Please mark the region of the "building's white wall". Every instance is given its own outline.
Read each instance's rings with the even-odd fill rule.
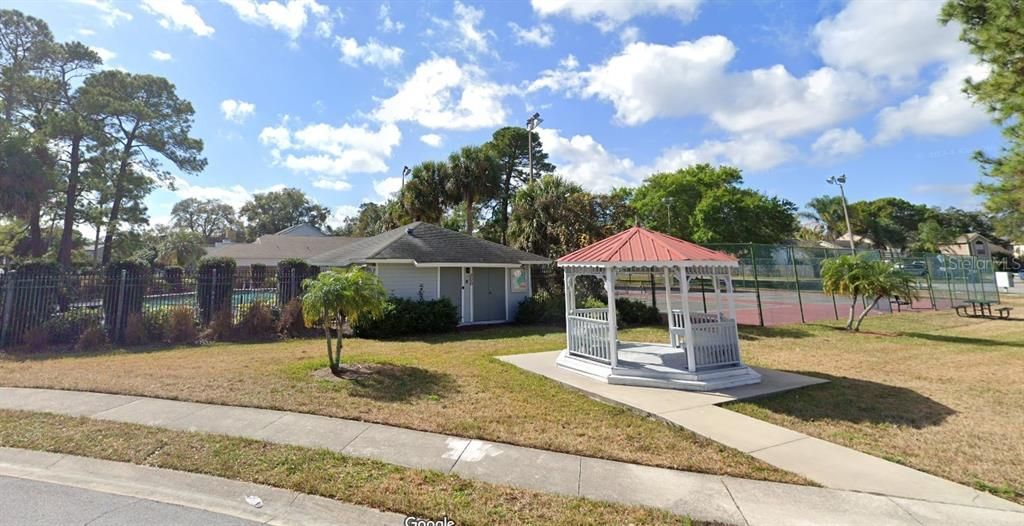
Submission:
[[[382,263],[377,265],[377,274],[389,295],[415,300],[419,298],[420,287],[422,286],[424,300],[437,300],[438,284],[438,269],[433,267],[416,267],[412,264],[400,264]]]

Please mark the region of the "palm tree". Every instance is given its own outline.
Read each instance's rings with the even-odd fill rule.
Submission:
[[[474,205],[492,198],[497,194],[500,183],[500,166],[496,156],[489,148],[478,146],[467,146],[450,155],[448,162],[449,177],[447,179],[447,189],[450,196],[458,196],[465,205],[466,211],[466,219],[465,230],[468,235],[473,235],[475,214]]]
[[[888,262],[876,260],[869,260],[863,255],[845,255],[825,260],[822,266],[822,284],[825,294],[838,294],[848,296],[852,299],[846,328],[858,331],[864,319],[882,298],[896,296],[905,300],[917,299],[918,294],[914,286],[915,282],[914,278],[898,269]],[[859,298],[872,299],[870,303],[855,320],[855,307]]]
[[[448,171],[448,166],[444,162],[427,161],[413,167],[411,171],[411,178],[407,184],[401,196],[402,205],[406,212],[413,220],[434,223],[440,223],[444,215],[446,206],[450,200],[447,187]]]
[[[359,318],[366,316],[376,318],[382,315],[385,307],[387,295],[378,277],[360,267],[354,267],[347,269],[334,269],[323,272],[313,279],[308,279],[303,282],[304,294],[302,298],[303,316],[306,326],[311,327],[319,323],[323,328],[327,343],[327,350],[331,372],[336,375],[342,374],[341,360],[343,329],[346,322],[357,322]],[[333,326],[337,331],[337,342],[333,343],[331,330]]]
[[[845,233],[845,223],[842,200],[840,196],[826,196],[813,197],[806,205],[808,210],[799,214],[803,218],[808,219],[821,226],[824,231],[825,238],[829,240],[834,240]]]

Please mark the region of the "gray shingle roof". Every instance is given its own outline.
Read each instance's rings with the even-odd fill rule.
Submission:
[[[297,236],[320,237],[326,237],[327,235],[320,229],[308,223],[304,223],[302,224],[298,224],[284,229],[274,234],[277,236]]]
[[[344,266],[354,263],[387,260],[414,260],[417,264],[462,263],[519,265],[530,263],[549,263],[547,258],[443,228],[429,223],[415,222],[319,255],[310,259],[310,263],[327,266]]]
[[[233,243],[207,249],[207,255],[240,259],[272,259],[299,258],[308,259],[332,250],[352,244],[364,238],[359,238],[328,236],[315,236],[265,235],[260,237],[254,243]]]

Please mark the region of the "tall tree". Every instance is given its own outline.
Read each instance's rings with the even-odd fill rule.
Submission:
[[[55,46],[53,36],[48,26],[43,20],[25,15],[19,11],[3,9],[0,12],[0,102],[2,106],[4,121],[13,126],[19,126],[31,116],[22,113],[32,105],[28,101],[32,95],[36,76],[46,67]]]
[[[846,234],[846,227],[842,200],[840,196],[823,195],[811,199],[806,205],[806,210],[798,215],[811,221],[820,226],[824,238],[828,240],[834,240]]]
[[[474,207],[495,197],[498,191],[500,183],[500,167],[497,158],[490,148],[481,146],[465,146],[457,152],[451,154],[448,161],[449,175],[447,182],[449,193],[460,196],[462,202],[466,208],[465,232],[469,235],[473,235],[476,211]]]
[[[451,200],[447,186],[448,168],[444,162],[426,161],[412,168],[411,178],[405,186],[401,196],[403,206],[406,212],[413,220],[434,223],[441,223],[446,207]]]
[[[892,250],[901,250],[912,244],[918,225],[931,216],[932,212],[924,205],[917,205],[900,198],[887,197],[868,201],[861,201],[850,204],[852,213],[851,220],[856,234],[865,236],[873,242],[876,248],[886,247]]]
[[[509,245],[522,250],[551,257],[558,257],[582,247],[604,236],[597,214],[594,197],[580,186],[555,175],[546,175],[519,188],[513,199],[509,236]]]
[[[301,190],[293,188],[287,188],[282,190],[257,194],[239,210],[241,216],[245,218],[248,225],[249,237],[254,238],[267,234],[272,234],[296,225],[306,223],[319,228],[325,224],[330,214],[329,209],[316,203],[310,199]]]
[[[728,186],[714,189],[705,194],[695,209],[691,218],[692,240],[701,243],[722,243],[738,241],[769,244],[780,243],[792,237],[799,229],[795,214],[796,206],[787,200],[768,196],[753,190]]]
[[[115,70],[106,70],[86,78],[80,92],[85,110],[102,116],[104,129],[117,153],[118,167],[104,241],[103,264],[109,262],[125,196],[133,189],[128,186],[135,179],[128,174],[133,165],[139,172],[146,171],[158,178],[169,179],[168,174],[163,171],[158,156],[169,161],[182,172],[191,174],[201,172],[208,162],[201,155],[203,147],[202,141],[190,136],[194,112],[191,103],[178,97],[174,85],[163,78],[150,75],[138,75]]]
[[[534,177],[554,172],[555,166],[548,161],[548,155],[543,149],[543,145],[538,134],[529,132],[522,127],[504,127],[495,131],[488,145],[497,157],[501,170],[501,182],[497,202],[497,213],[501,234],[500,239],[501,243],[507,243],[507,235],[509,220],[509,210],[510,202],[517,188],[527,182],[530,172],[530,142],[532,142],[532,157]]]
[[[214,241],[217,237],[222,238],[226,236],[228,231],[238,225],[234,208],[220,200],[212,199],[187,198],[178,202],[172,207],[171,216],[176,227],[197,233],[207,242]]]
[[[1019,0],[951,0],[943,7],[940,17],[941,23],[958,22],[962,28],[960,39],[968,44],[973,54],[990,69],[989,75],[981,80],[966,80],[964,90],[973,98],[984,105],[1002,128],[1007,143],[997,157],[980,151],[975,153],[975,159],[980,163],[982,172],[987,180],[976,187],[976,191],[985,197],[985,209],[993,214],[997,234],[1011,240],[1024,240],[1024,52],[1024,7]]]

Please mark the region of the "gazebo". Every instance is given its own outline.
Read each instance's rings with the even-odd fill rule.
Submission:
[[[634,227],[562,257],[556,262],[564,270],[566,305],[566,349],[560,353],[557,362],[559,366],[609,383],[702,391],[716,390],[761,382],[761,375],[741,362],[731,270],[739,265],[734,257],[680,239],[639,227]],[[667,343],[622,342],[618,340],[615,300],[616,276],[628,272],[663,274],[669,338]],[[607,295],[607,307],[579,309],[576,305],[576,287],[579,276],[594,276],[603,280]],[[689,284],[695,277],[712,281],[714,296],[714,309],[707,312],[692,312],[689,303]],[[678,302],[673,300],[673,279],[678,281]]]

